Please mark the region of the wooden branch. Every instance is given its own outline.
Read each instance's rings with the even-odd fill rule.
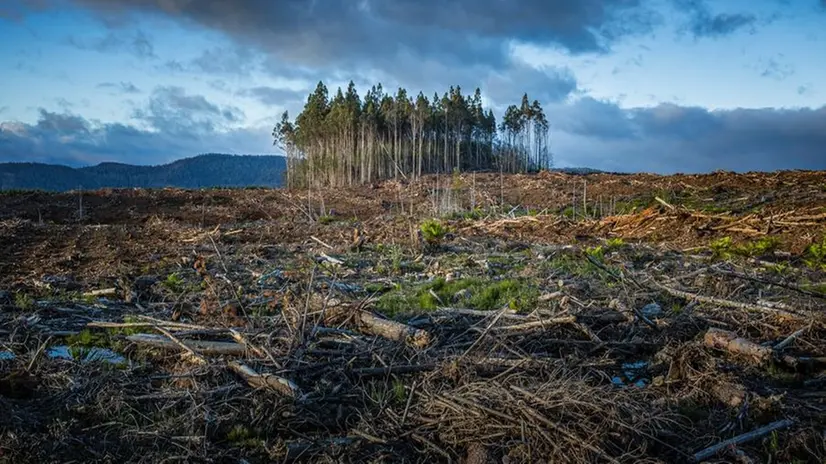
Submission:
[[[743,444],[763,437],[777,430],[788,428],[794,423],[792,420],[785,419],[777,421],[744,434],[735,437],[695,453],[693,457],[695,462],[699,462],[715,455],[729,447]]]
[[[570,323],[576,323],[576,316],[564,316],[550,319],[546,319],[507,326],[500,326],[491,328],[491,331],[495,332],[508,331],[517,331],[528,330],[536,328],[543,328],[556,325]]]
[[[430,344],[430,335],[427,331],[414,328],[405,324],[390,320],[381,318],[367,311],[359,311],[358,325],[365,332],[395,341],[404,342],[418,348],[423,348]]]
[[[715,328],[709,328],[704,337],[704,342],[707,347],[724,350],[734,354],[744,355],[751,358],[758,363],[762,363],[766,362],[772,358],[774,352],[771,347],[762,346],[743,338],[739,337],[733,332]]]
[[[82,296],[86,298],[104,296],[113,296],[117,295],[117,288],[104,288],[106,289],[101,289],[89,291],[82,294]]]
[[[747,303],[743,303],[715,297],[704,296],[684,291],[671,288],[661,284],[655,281],[651,280],[652,286],[669,294],[675,297],[691,301],[692,300],[702,303],[754,312],[772,313],[781,316],[792,318],[800,318],[800,315],[781,309]]]
[[[154,328],[162,333],[170,339],[174,343],[184,350],[187,355],[185,358],[199,364],[203,365],[207,363],[206,359],[196,352],[173,335],[167,330],[157,326]]]
[[[195,340],[188,340],[188,346],[203,355],[221,355],[240,356],[246,353],[246,346],[237,343]],[[158,335],[141,333],[132,335],[126,337],[127,340],[136,343],[166,350],[177,350],[182,347],[169,339]]]
[[[244,379],[250,387],[270,389],[278,392],[285,396],[296,399],[302,396],[299,387],[290,380],[268,373],[260,374],[250,367],[239,362],[233,361],[228,363],[228,367]]]
[[[808,325],[796,331],[786,338],[774,346],[774,350],[778,352],[782,351],[785,348],[795,340],[799,336],[809,329],[812,326]]]
[[[334,248],[328,244],[322,241],[316,237],[311,235],[310,238],[323,246],[331,250],[335,249]]]
[[[373,376],[399,374],[413,373],[437,369],[439,366],[436,364],[424,364],[422,365],[403,365],[386,367],[368,368],[362,368],[352,369],[350,373],[361,376]]]

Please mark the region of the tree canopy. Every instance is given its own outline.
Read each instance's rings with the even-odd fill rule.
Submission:
[[[324,82],[320,82],[308,97],[302,112],[292,121],[286,111],[273,131],[274,143],[284,151],[287,157],[287,183],[290,187],[352,185],[399,177],[416,178],[424,174],[472,170],[500,170],[506,172],[522,172],[550,167],[552,163],[548,140],[548,122],[540,104],[524,95],[521,104],[509,106],[499,127],[492,110],[483,108],[481,92],[478,87],[472,95],[465,95],[459,86],[452,86],[440,98],[438,93],[429,98],[421,92],[414,98],[402,87],[395,94],[385,93],[381,84],[375,85],[361,99],[352,81],[344,92],[340,87],[331,99]]]

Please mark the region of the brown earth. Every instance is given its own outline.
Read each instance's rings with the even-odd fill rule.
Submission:
[[[698,451],[770,425],[777,429],[712,453],[713,462],[822,462],[826,457],[826,399],[822,393],[826,360],[826,257],[817,254],[826,244],[826,172],[796,172],[692,175],[507,175],[484,173],[387,182],[365,187],[307,192],[263,189],[157,190],[109,190],[65,193],[11,192],[0,194],[0,409],[0,462],[161,462],[262,462],[291,460],[329,462],[689,462]],[[377,328],[376,314],[419,328],[406,341]],[[106,347],[124,358],[115,365],[86,361],[90,353]],[[419,226],[437,216],[448,233],[429,238]],[[197,343],[217,342],[242,351],[213,355]],[[169,347],[151,347],[135,333],[161,338]],[[264,376],[250,379],[237,362]],[[68,356],[53,355],[63,345]]]

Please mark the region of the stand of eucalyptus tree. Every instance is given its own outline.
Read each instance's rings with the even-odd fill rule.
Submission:
[[[530,102],[526,93],[520,106],[511,105],[506,111],[504,120],[498,129],[493,111],[483,109],[481,91],[477,88],[472,96],[463,94],[460,87],[452,87],[440,98],[436,93],[431,100],[420,91],[415,100],[401,87],[395,95],[385,93],[380,83],[372,87],[362,100],[351,81],[345,92],[339,88],[334,97],[329,98],[327,86],[320,82],[309,96],[302,112],[292,121],[286,111],[273,131],[274,143],[284,151],[287,157],[287,187],[298,187],[357,185],[384,179],[416,178],[424,174],[474,170],[494,170],[504,172],[523,172],[550,167],[552,163],[548,141],[548,122],[538,101]]]

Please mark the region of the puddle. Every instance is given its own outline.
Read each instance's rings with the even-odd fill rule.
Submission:
[[[58,345],[48,349],[46,353],[50,358],[57,359],[61,359],[76,360],[75,355],[78,356],[80,361],[85,363],[92,362],[107,362],[113,364],[123,364],[127,362],[126,358],[109,349],[103,348],[77,348],[73,349],[65,345]]]
[[[13,360],[17,357],[15,355],[13,352],[4,350],[0,350],[0,361]]]
[[[633,386],[639,388],[645,388],[650,383],[650,379],[646,378],[646,370],[648,366],[648,362],[642,360],[631,363],[622,363],[623,374],[619,376],[612,377],[611,382],[618,387],[624,387]]]

